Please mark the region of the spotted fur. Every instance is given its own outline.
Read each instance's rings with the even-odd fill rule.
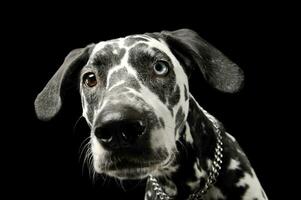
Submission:
[[[151,33],[129,36],[99,43],[70,53],[61,67],[38,96],[35,104],[38,117],[42,119],[49,119],[55,116],[62,104],[61,94],[66,86],[66,80],[70,81],[70,74],[80,74],[79,89],[81,96],[83,115],[91,129],[91,151],[93,159],[93,165],[96,172],[106,174],[121,179],[144,178],[151,174],[156,177],[166,193],[176,199],[187,199],[189,195],[204,187],[207,178],[213,162],[215,145],[217,141],[215,125],[220,128],[224,147],[222,167],[216,183],[212,186],[204,196],[205,200],[219,200],[224,199],[239,200],[268,199],[265,194],[248,159],[234,137],[225,132],[221,123],[201,107],[189,92],[188,75],[195,67],[199,68],[205,79],[214,87],[225,92],[234,92],[238,90],[243,80],[243,75],[240,69],[220,52],[198,36],[195,32],[185,29],[172,32]],[[147,122],[147,129],[145,135],[127,151],[112,151],[105,145],[100,143],[95,136],[95,130],[104,118],[109,119],[121,118],[122,112],[112,112],[117,110],[122,111],[128,109],[133,110],[142,115]],[[154,63],[161,60],[168,63],[169,71],[166,76],[159,76],[153,71]],[[87,87],[82,79],[87,72],[96,74],[97,85],[93,87]],[[145,199],[150,200],[159,199],[149,181],[146,186]]]

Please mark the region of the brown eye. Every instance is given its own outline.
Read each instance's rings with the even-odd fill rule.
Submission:
[[[84,73],[83,80],[84,84],[89,87],[93,87],[97,84],[97,80],[96,76],[93,72],[89,72],[85,74]]]
[[[169,66],[168,62],[164,61],[159,61],[155,63],[153,67],[154,71],[157,74],[155,75],[163,76],[167,75],[167,74],[169,71]]]

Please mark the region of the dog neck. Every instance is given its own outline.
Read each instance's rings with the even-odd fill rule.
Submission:
[[[208,177],[209,171],[214,155],[214,150],[217,142],[215,129],[212,123],[218,123],[217,120],[200,107],[193,97],[190,97],[189,112],[185,127],[179,136],[177,143],[177,149],[176,158],[172,164],[167,168],[162,170],[156,178],[163,189],[169,196],[172,196],[176,199],[187,199],[189,195],[203,188]]]

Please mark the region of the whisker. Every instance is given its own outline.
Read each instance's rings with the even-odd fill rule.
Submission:
[[[123,184],[123,180],[118,179],[116,180],[119,180],[119,184],[122,190],[125,192],[127,191]]]
[[[88,152],[87,150],[84,162],[86,163],[87,168],[89,177],[91,178],[91,170],[90,165],[91,167],[90,161],[91,163],[90,159],[91,161],[91,152]]]
[[[107,181],[108,176],[106,174],[102,173],[102,177],[104,181],[104,183]],[[105,162],[104,167],[105,171],[107,168],[107,162]],[[105,184],[103,184],[103,185],[104,185]]]
[[[82,166],[82,176],[84,173],[84,168],[86,163],[88,167],[88,163],[87,161],[89,158],[91,154],[91,145],[90,141],[86,140],[85,141],[85,142],[88,141],[86,145],[85,143],[85,145],[81,147],[79,158],[79,161],[80,163],[83,157]],[[85,155],[84,157],[82,156]]]
[[[77,126],[80,121],[83,117],[84,116],[80,116],[76,121],[74,125],[72,131],[73,129],[73,133],[77,132],[76,131]]]
[[[82,157],[83,153],[87,150],[89,150],[87,149],[91,146],[91,142],[92,141],[88,140],[92,138],[90,136],[86,138],[81,144],[79,148],[79,155],[80,153],[79,157],[79,161]]]
[[[89,174],[89,175],[92,179],[93,186],[96,182],[96,180],[97,174],[95,170],[94,171],[93,160],[93,155],[91,152],[90,155],[88,162]]]

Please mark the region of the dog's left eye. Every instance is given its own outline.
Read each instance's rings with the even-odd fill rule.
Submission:
[[[89,87],[94,87],[97,83],[97,79],[95,73],[91,72],[87,72],[89,73],[84,74],[83,79],[84,84]]]
[[[155,73],[160,76],[164,76],[168,74],[167,73],[169,72],[169,66],[168,62],[164,61],[158,61],[154,64],[153,68]]]

